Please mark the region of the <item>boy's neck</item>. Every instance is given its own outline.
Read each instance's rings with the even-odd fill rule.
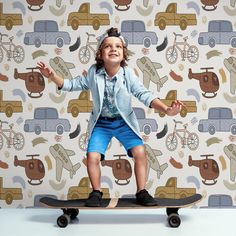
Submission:
[[[104,66],[104,67],[106,71],[106,72],[110,78],[111,78],[116,75],[120,68],[120,65],[115,66],[113,65],[108,65]]]

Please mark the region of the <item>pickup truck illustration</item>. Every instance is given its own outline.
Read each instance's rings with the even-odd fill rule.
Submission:
[[[92,111],[93,103],[90,99],[90,92],[88,91],[82,91],[79,96],[78,99],[73,99],[69,101],[67,108],[67,112],[72,114],[73,117],[77,117],[80,112],[90,112]]]
[[[11,117],[13,113],[18,112],[16,113],[21,112],[23,111],[23,109],[22,102],[20,101],[11,101],[3,100],[3,90],[0,90],[0,113],[3,112],[5,113],[7,117]]]
[[[166,186],[160,186],[156,188],[155,194],[155,198],[164,198],[179,199],[188,197],[193,195],[196,194],[196,188],[181,188],[177,187],[177,179],[176,177],[172,177],[168,179],[165,185]]]
[[[110,25],[110,23],[109,14],[94,13],[90,13],[90,3],[84,3],[80,5],[78,12],[72,12],[68,15],[67,24],[67,25],[72,27],[73,30],[77,30],[79,26],[86,25],[92,25],[94,30],[98,30],[99,29],[101,25]]]
[[[226,44],[230,45],[235,48],[236,46],[236,31],[233,31],[233,27],[231,22],[227,20],[213,20],[208,22],[208,32],[200,32],[198,39],[198,43],[201,45],[208,45],[212,48],[217,44]]]
[[[130,44],[140,44],[147,48],[151,46],[152,44],[155,45],[157,44],[158,40],[158,38],[155,32],[153,31],[146,31],[144,22],[143,21],[135,20],[126,20],[121,22],[121,34],[124,38],[127,47],[129,43]]]
[[[152,132],[156,132],[158,128],[158,127],[157,123],[155,119],[146,118],[144,109],[143,108],[133,107],[134,112],[138,121],[139,125],[140,132],[144,132],[145,135],[148,135]]]
[[[210,132],[208,133],[212,135],[215,134],[216,131],[222,132],[229,132],[229,131],[234,135],[236,135],[236,119],[234,118],[233,117],[232,111],[230,108],[222,107],[213,107],[208,110],[208,119],[201,119],[199,122],[198,126],[198,130],[201,132]]]
[[[89,195],[92,190],[92,188],[90,186],[90,181],[88,177],[83,177],[80,181],[78,185],[79,186],[71,186],[68,191],[67,198],[68,200],[77,199],[87,199]],[[103,198],[110,198],[109,188],[101,188],[101,190],[103,193],[102,199]]]
[[[25,120],[24,129],[25,132],[36,132],[34,133],[38,135],[43,131],[50,132],[54,132],[56,131],[58,135],[62,135],[64,131],[69,132],[71,127],[70,122],[66,119],[61,119],[58,117],[58,113],[56,109],[55,108],[47,107],[39,107],[34,110],[34,118]]]
[[[177,13],[177,3],[170,3],[167,7],[165,12],[158,12],[155,17],[154,24],[155,26],[159,26],[160,30],[164,30],[165,29],[167,25],[179,25],[182,31],[186,29],[188,25],[197,25],[197,23],[196,14],[181,13]]]
[[[23,199],[22,190],[21,188],[4,188],[3,185],[3,179],[4,178],[0,177],[0,198],[1,200],[5,200],[6,204],[10,205],[13,201],[14,200],[21,200]]]
[[[58,45],[56,46],[60,48],[65,44],[70,44],[71,40],[70,36],[68,32],[59,31],[58,25],[56,21],[48,20],[39,20],[34,22],[34,31],[25,33],[24,42],[25,45],[34,45],[38,48],[43,44]]]
[[[7,13],[3,13],[3,3],[0,3],[0,25],[5,26],[7,30],[11,30],[14,25],[21,25],[23,24],[22,15],[23,14]]]
[[[188,100],[189,101],[184,101],[180,100],[184,103],[185,106],[183,106],[181,112],[180,110],[180,115],[181,117],[185,117],[187,114],[188,113],[192,113],[197,112],[197,110],[196,101],[192,101]],[[165,105],[170,106],[171,106],[172,102],[176,100],[177,100],[177,90],[170,90],[167,94],[165,98],[166,99],[160,99]],[[165,113],[155,109],[155,113],[159,113],[160,118],[165,116]]]

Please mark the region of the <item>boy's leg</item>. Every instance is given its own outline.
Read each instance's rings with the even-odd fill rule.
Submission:
[[[87,170],[88,174],[92,187],[93,190],[86,201],[86,206],[93,207],[98,207],[101,205],[101,201],[103,193],[100,191],[101,187],[100,188],[101,177],[100,162],[101,158],[101,154],[97,152],[88,152],[87,155]]]
[[[149,194],[145,188],[146,180],[147,176],[147,159],[145,149],[146,148],[142,145],[138,146],[136,146],[131,149],[132,154],[134,158],[135,165],[134,166],[135,175],[136,179],[137,187],[136,199],[138,204],[146,206],[153,206],[157,205],[157,204],[154,198]]]

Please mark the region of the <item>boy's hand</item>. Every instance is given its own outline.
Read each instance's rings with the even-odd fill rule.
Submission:
[[[171,107],[168,107],[166,111],[166,114],[169,116],[174,116],[178,114],[182,109],[183,105],[185,107],[184,103],[180,101],[176,100],[172,102]]]
[[[42,62],[41,61],[37,63],[38,67],[38,68],[43,75],[44,76],[51,79],[54,77],[55,73],[47,66]]]

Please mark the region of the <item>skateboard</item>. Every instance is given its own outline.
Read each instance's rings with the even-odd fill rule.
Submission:
[[[111,209],[143,209],[166,208],[166,213],[168,217],[167,219],[170,227],[177,227],[181,224],[181,220],[177,211],[181,208],[188,207],[197,203],[202,199],[202,195],[198,194],[194,195],[180,199],[156,198],[155,199],[158,205],[156,206],[146,206],[138,205],[135,198],[106,198],[102,199],[101,206],[99,207],[89,207],[85,206],[86,199],[68,200],[60,200],[48,197],[44,197],[40,199],[40,203],[45,206],[51,208],[58,208],[62,210],[63,214],[57,218],[57,225],[63,228],[67,226],[70,222],[70,221],[75,219],[79,215],[79,210],[86,209],[84,210]]]

